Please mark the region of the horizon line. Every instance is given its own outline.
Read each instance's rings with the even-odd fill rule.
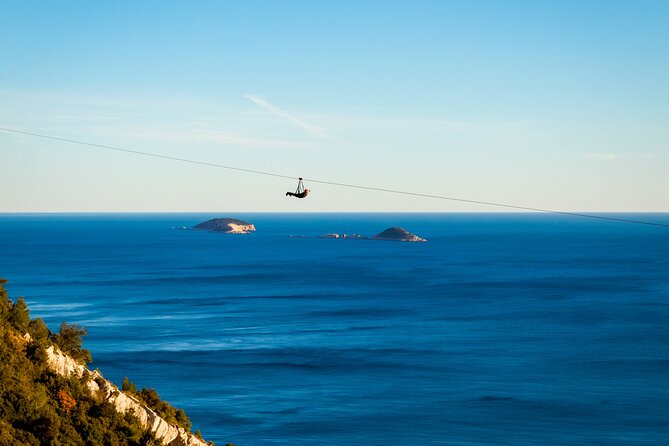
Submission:
[[[335,210],[313,211],[278,210],[263,211],[243,210],[221,211],[208,211],[204,210],[184,211],[103,211],[89,210],[81,211],[77,210],[73,211],[0,211],[0,215],[21,214],[27,215],[28,214],[193,214],[216,213],[249,213],[272,214],[284,213],[293,214],[326,214],[330,213],[387,214],[393,213],[398,214],[545,214],[547,213],[539,211],[522,211],[524,210],[510,211],[398,211],[394,210],[370,211],[341,211]],[[587,212],[593,214],[669,214],[669,210],[662,211],[564,211],[567,212]],[[570,215],[566,213],[565,217]]]

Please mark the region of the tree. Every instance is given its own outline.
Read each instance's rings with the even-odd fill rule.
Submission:
[[[87,363],[92,361],[92,359],[89,351],[82,348],[82,336],[87,335],[87,330],[78,324],[71,324],[64,322],[62,322],[58,333],[52,337],[52,341],[65,353],[69,355],[79,362]]]
[[[8,294],[4,287],[8,280],[0,278],[0,322],[7,320],[11,309],[11,303],[8,298]]]
[[[37,318],[30,321],[28,327],[28,331],[31,336],[34,343],[41,343],[49,339],[51,335],[51,333],[42,318]]]
[[[176,409],[175,417],[177,424],[183,427],[187,430],[188,430],[192,427],[192,423],[191,421],[183,409],[178,409],[177,411]]]
[[[30,321],[30,317],[28,308],[23,298],[24,297],[19,297],[17,301],[13,304],[9,314],[8,320],[19,332],[24,333],[27,331],[28,325]]]
[[[122,387],[122,391],[134,394],[138,393],[137,392],[137,390],[136,385],[129,380],[127,376],[123,378]]]
[[[45,364],[47,360],[46,348],[48,347],[51,333],[47,326],[41,318],[37,318],[30,321],[28,325],[28,332],[32,338],[27,350],[28,356],[36,365]]]

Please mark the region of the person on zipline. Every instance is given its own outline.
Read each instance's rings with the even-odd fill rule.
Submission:
[[[291,192],[286,192],[286,196],[288,197],[289,196],[299,198],[305,198],[308,194],[310,191],[309,189],[305,189],[303,183],[303,178],[301,177],[300,176],[297,188],[295,193]]]
[[[300,192],[292,193],[294,192],[286,192],[286,196],[290,196],[298,198],[305,198],[308,194],[311,191],[308,189],[304,189],[304,191]]]

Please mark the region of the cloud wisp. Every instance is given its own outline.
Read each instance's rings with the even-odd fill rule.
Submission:
[[[246,95],[245,97],[259,107],[273,114],[278,117],[285,119],[291,122],[306,131],[307,133],[318,136],[326,136],[324,133],[325,129],[308,124],[292,115],[286,111],[269,102],[260,96],[256,95]]]

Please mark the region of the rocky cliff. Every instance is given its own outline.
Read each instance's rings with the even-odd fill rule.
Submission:
[[[49,367],[62,376],[67,377],[73,374],[85,380],[87,386],[93,394],[111,404],[121,413],[131,412],[139,419],[141,424],[166,446],[207,446],[207,443],[184,429],[170,424],[160,417],[151,409],[132,396],[121,391],[112,383],[103,378],[98,371],[91,371],[51,345],[46,349]]]
[[[197,224],[193,229],[204,229],[216,232],[221,232],[233,234],[245,234],[256,230],[253,224],[238,219],[230,218],[216,218]]]

